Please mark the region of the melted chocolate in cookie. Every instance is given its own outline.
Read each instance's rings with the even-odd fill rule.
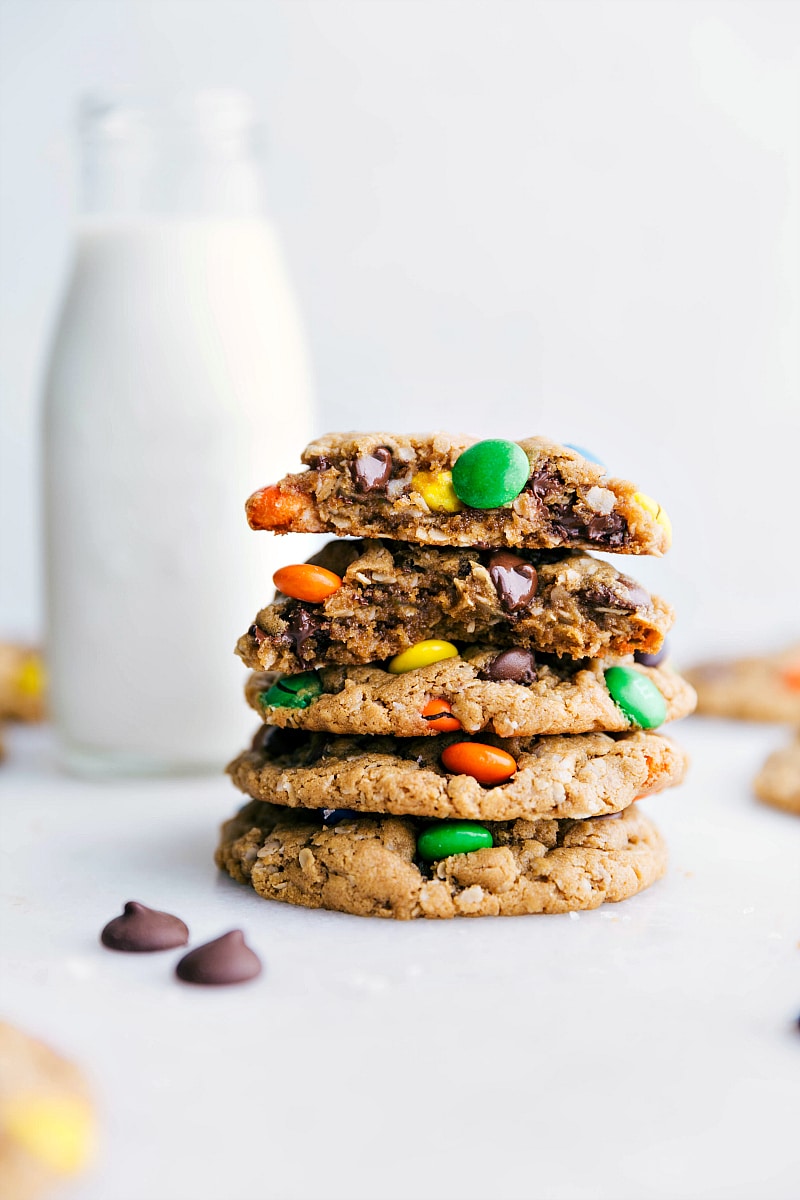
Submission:
[[[500,551],[491,555],[488,564],[488,569],[502,607],[508,612],[514,612],[529,605],[536,594],[538,582],[537,571],[531,563],[520,557],[505,551]]]

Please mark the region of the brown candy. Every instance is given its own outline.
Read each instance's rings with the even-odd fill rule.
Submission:
[[[357,491],[363,493],[382,490],[390,478],[392,473],[393,463],[391,452],[386,448],[380,447],[368,455],[361,456],[352,461],[350,465],[351,474]]]
[[[538,577],[535,567],[525,559],[505,551],[499,551],[491,555],[488,564],[488,569],[502,607],[509,613],[528,606],[537,592]]]
[[[537,672],[535,658],[530,650],[516,648],[503,651],[490,661],[480,673],[480,678],[489,681],[510,681],[520,684],[527,685],[535,681],[537,677]]]
[[[100,936],[102,944],[111,949],[127,952],[150,952],[171,949],[188,944],[189,930],[184,922],[172,914],[152,909],[136,901],[129,901],[124,906],[123,914],[111,920],[103,929]]]
[[[227,986],[253,979],[261,973],[262,965],[257,955],[246,944],[241,930],[233,930],[191,951],[180,960],[176,968],[176,976],[184,982],[207,986]]]

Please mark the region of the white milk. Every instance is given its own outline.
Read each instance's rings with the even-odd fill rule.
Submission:
[[[272,595],[271,574],[282,563],[303,560],[314,548],[309,539],[277,538],[248,530],[242,505],[251,491],[292,469],[311,432],[311,405],[306,353],[293,297],[272,228],[265,220],[133,216],[83,221],[78,230],[74,267],[52,350],[45,402],[45,489],[48,602],[48,649],[52,704],[65,760],[75,768],[115,771],[177,770],[218,767],[237,752],[258,722],[243,700],[244,667],[233,653],[234,642]]]

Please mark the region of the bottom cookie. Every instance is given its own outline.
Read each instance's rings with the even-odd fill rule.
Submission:
[[[795,814],[800,815],[800,735],[788,745],[772,753],[762,767],[754,782],[755,794],[761,801],[769,805]]]
[[[667,850],[659,831],[635,805],[619,814],[586,820],[538,819],[485,824],[495,845],[424,864],[417,858],[417,837],[437,824],[407,817],[370,816],[348,817],[326,825],[318,812],[282,808],[263,801],[252,801],[224,825],[215,858],[220,868],[264,897],[310,908],[325,908],[361,916],[378,916],[398,919],[557,913],[588,909],[629,898],[659,879],[666,872]]]

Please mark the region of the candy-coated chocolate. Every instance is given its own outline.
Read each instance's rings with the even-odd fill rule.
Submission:
[[[3,1106],[3,1124],[5,1136],[59,1175],[72,1175],[83,1169],[92,1155],[94,1148],[94,1121],[88,1102],[78,1097],[62,1096],[36,1097],[32,1095],[7,1098]]]
[[[322,686],[317,672],[312,671],[290,676],[284,676],[265,692],[260,694],[259,701],[262,707],[281,707],[302,709],[308,707],[322,692]]]
[[[307,563],[285,566],[274,573],[273,581],[278,591],[291,598],[311,603],[320,603],[335,593],[342,585],[342,577],[329,570],[316,564]]]
[[[399,674],[430,665],[439,661],[458,656],[458,650],[453,644],[447,641],[438,639],[426,639],[415,644],[391,659],[388,665],[388,670],[392,673]]]
[[[27,656],[20,666],[16,680],[16,687],[23,696],[33,698],[41,696],[45,687],[45,674],[43,662],[39,655],[34,653]]]
[[[455,820],[442,820],[422,831],[417,837],[417,854],[422,860],[430,862],[440,860],[453,855],[468,853],[493,846],[493,837],[489,830],[476,822]]]
[[[641,665],[651,668],[659,666],[668,656],[670,651],[666,639],[662,645],[661,649],[655,653],[649,653],[642,651],[636,651],[634,654],[635,661]]]
[[[421,471],[412,476],[411,489],[422,496],[431,512],[443,512],[454,513],[460,511],[464,507],[455,492],[452,480],[452,473],[448,470],[436,472]]]
[[[452,709],[450,703],[444,698],[430,698],[422,710],[421,715],[431,727],[440,732],[458,731],[462,729],[461,723],[456,717],[452,716]]]
[[[800,659],[787,665],[781,670],[780,675],[781,681],[789,690],[796,691],[800,691]]]
[[[632,668],[614,665],[605,671],[605,681],[613,700],[633,724],[645,729],[655,728],[665,721],[667,714],[667,704],[665,698],[650,678]]]
[[[579,445],[571,443],[564,443],[565,447],[571,449],[586,459],[586,460],[601,466],[605,466],[604,461],[585,448]]]
[[[498,507],[509,502],[518,496],[526,485],[531,471],[528,458],[521,446],[514,442],[497,439],[490,439],[473,444],[459,456],[452,470],[453,485],[458,498],[472,508],[485,509]]]
[[[446,771],[455,774],[464,774],[475,778],[478,783],[487,786],[500,783],[510,778],[516,773],[517,763],[511,754],[495,746],[478,742],[466,741],[452,744],[442,752],[441,761]]]
[[[634,495],[635,501],[646,511],[655,518],[656,522],[664,529],[667,534],[670,541],[672,540],[672,525],[669,517],[660,504],[651,497],[646,494],[637,491]]]
[[[351,820],[358,819],[363,816],[363,813],[348,809],[336,809],[326,808],[321,810],[322,814],[322,821],[324,826],[332,826],[337,824],[343,820]]]

